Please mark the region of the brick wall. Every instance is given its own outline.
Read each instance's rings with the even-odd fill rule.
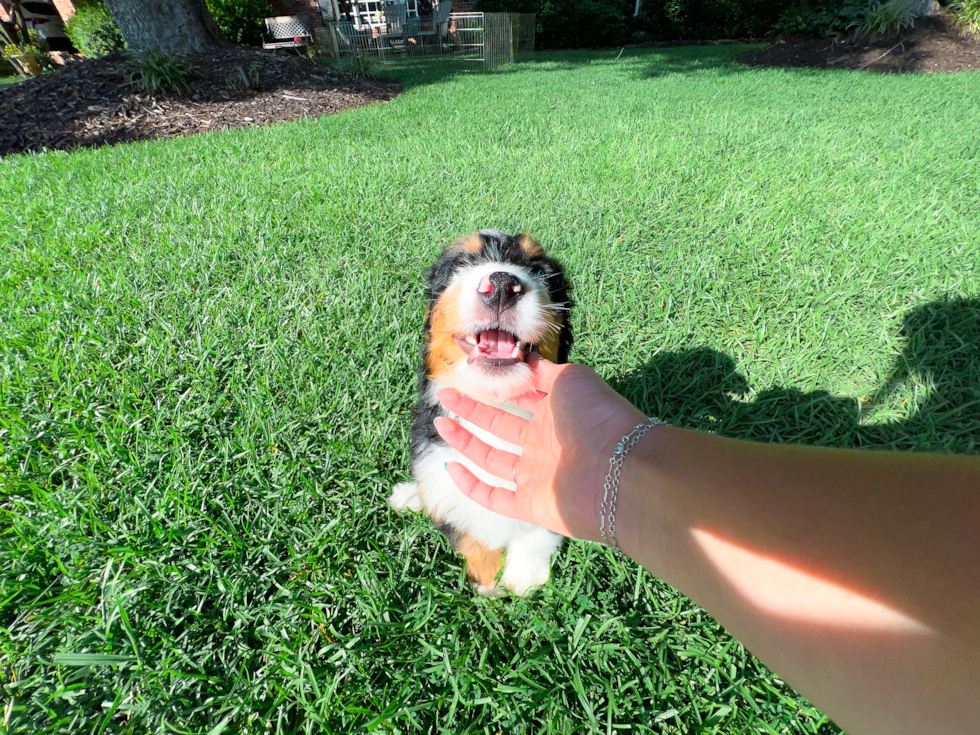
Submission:
[[[66,20],[72,16],[75,12],[75,8],[72,4],[71,0],[51,0],[61,16],[62,20]],[[12,22],[4,6],[0,3],[0,22],[7,24]]]
[[[71,1],[72,0],[50,0],[56,7],[62,19],[66,20],[75,14],[75,9]],[[3,6],[4,5],[0,5],[0,21],[6,22],[10,22],[10,19]]]
[[[71,0],[51,0],[56,7],[62,19],[66,20],[75,14],[75,8]]]

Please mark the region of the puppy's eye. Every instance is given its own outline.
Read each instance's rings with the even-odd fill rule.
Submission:
[[[530,270],[531,276],[535,278],[539,278],[544,275],[544,271],[541,267],[537,266],[533,266]]]

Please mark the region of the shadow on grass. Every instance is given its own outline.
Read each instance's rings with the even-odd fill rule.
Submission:
[[[474,70],[462,71],[451,62],[425,59],[394,63],[377,67],[377,76],[394,79],[408,87],[419,86],[453,79],[460,75],[494,75],[528,71],[570,71],[586,67],[602,70],[619,71],[625,78],[636,80],[654,78],[677,74],[697,74],[706,73],[723,76],[752,72],[754,68],[734,62],[734,56],[752,47],[732,44],[720,46],[697,46],[666,48],[539,52],[531,59],[513,65],[505,65],[489,70]],[[806,73],[813,70],[793,70],[799,73]]]
[[[581,52],[573,51],[542,54],[526,65],[530,68],[548,71],[570,70],[584,66],[614,69],[620,68],[625,76],[635,79],[657,78],[677,74],[693,74],[708,73],[718,76],[726,76],[751,72],[752,68],[735,62],[733,57],[751,47],[740,45],[704,46],[696,46]]]
[[[821,391],[805,392],[792,388],[772,388],[746,400],[737,399],[749,391],[749,383],[727,354],[704,348],[656,355],[640,368],[611,381],[614,388],[649,415],[656,415],[675,425],[711,431],[729,437],[776,443],[796,443],[853,448],[870,447],[906,450],[980,452],[980,299],[948,298],[918,306],[906,315],[901,332],[906,345],[888,380],[871,396],[847,398]],[[901,421],[868,420],[877,408],[903,389],[911,379],[923,387],[924,399],[911,416]]]

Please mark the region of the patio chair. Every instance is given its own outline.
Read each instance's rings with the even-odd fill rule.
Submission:
[[[432,16],[431,23],[431,27],[427,21],[425,27],[429,30],[420,30],[418,35],[425,36],[435,35],[441,50],[443,38],[447,37],[449,33],[449,17],[453,6],[449,0],[444,0],[439,3]]]
[[[449,27],[449,19],[452,9],[452,3],[448,0],[442,0],[436,9],[433,16],[433,29],[441,38],[448,35]]]
[[[383,9],[385,21],[385,30],[382,37],[392,46],[396,46],[403,47],[406,38],[407,10],[405,4],[386,4]]]
[[[311,41],[311,36],[306,18],[302,16],[280,16],[265,19],[267,33],[263,35],[263,49],[293,48],[305,46]]]

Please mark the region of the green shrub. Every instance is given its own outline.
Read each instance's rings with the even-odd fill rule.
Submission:
[[[869,4],[866,0],[850,1],[836,3],[816,14],[807,30],[812,34],[824,37],[839,37],[854,28],[862,25],[869,11]]]
[[[772,28],[773,33],[780,36],[792,33],[804,33],[825,38],[841,36],[851,29],[862,24],[869,11],[869,0],[829,0],[829,2],[809,2],[805,0],[786,9]]]
[[[52,65],[48,48],[45,42],[35,30],[29,30],[27,40],[16,44],[8,44],[3,47],[0,55],[21,74],[25,76],[39,76],[43,69]]]
[[[374,67],[371,58],[363,54],[358,54],[343,64],[342,68],[354,79],[358,79],[373,78]]]
[[[156,95],[172,93],[185,94],[190,91],[189,79],[190,71],[182,61],[173,55],[156,51],[150,51],[145,54],[135,58],[131,64],[130,79],[141,89],[151,95]]]
[[[915,16],[906,0],[890,0],[884,4],[877,2],[873,4],[867,0],[835,0],[810,2],[805,0],[786,9],[773,28],[773,32],[780,35],[791,33],[805,33],[823,37],[838,37],[857,27],[867,33],[884,33],[891,30],[900,30],[913,26]],[[980,2],[980,0],[966,0],[970,2]]]
[[[640,26],[654,40],[740,38],[765,36],[779,18],[784,3],[767,0],[644,0],[638,21]]]
[[[245,45],[261,45],[261,36],[264,31],[264,18],[278,15],[267,0],[206,0],[207,7],[225,38],[233,43]]]
[[[96,0],[85,0],[76,4],[76,12],[65,24],[65,32],[79,52],[88,57],[102,56],[125,48],[125,41],[111,14],[103,3]]]
[[[702,39],[758,37],[766,34],[778,19],[782,5],[765,0],[642,0],[640,17],[634,17],[635,0],[478,0],[476,10],[488,12],[532,12],[536,14],[536,47],[540,49],[571,48],[603,48],[649,40]]]
[[[906,28],[911,28],[914,24],[915,17],[903,0],[891,0],[883,4],[879,2],[870,8],[861,25],[862,30],[868,33],[885,33],[893,30],[900,31]]]
[[[632,16],[633,5],[631,0],[613,0],[609,3],[598,0],[478,0],[475,10],[486,12],[507,12],[536,13],[536,30],[535,47],[541,49],[607,47],[628,42],[633,29]]]
[[[969,31],[975,35],[980,36],[980,0],[961,0],[955,3],[951,7],[956,18],[958,26]]]
[[[816,15],[817,11],[807,2],[792,5],[785,10],[770,30],[770,34],[779,36],[807,32]]]

